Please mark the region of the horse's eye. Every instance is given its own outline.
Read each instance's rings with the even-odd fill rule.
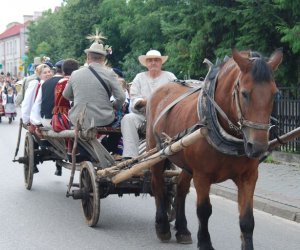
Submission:
[[[241,93],[244,99],[245,98],[247,101],[249,98],[249,92],[245,91],[242,91]]]

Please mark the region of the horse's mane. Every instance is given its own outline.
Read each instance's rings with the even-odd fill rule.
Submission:
[[[253,66],[251,70],[251,75],[252,73],[253,79],[257,82],[268,82],[272,80],[273,78],[272,72],[271,69],[266,62],[263,57],[259,53],[255,52],[254,57],[252,54],[253,62]],[[256,57],[256,55],[259,55],[259,57]]]

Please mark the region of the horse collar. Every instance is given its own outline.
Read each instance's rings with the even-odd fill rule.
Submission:
[[[217,78],[219,71],[219,66],[213,66],[206,76],[203,90],[199,96],[197,106],[200,123],[205,123],[208,128],[208,135],[206,136],[207,142],[211,145],[217,150],[225,154],[238,156],[245,155],[243,140],[239,138],[233,136],[229,134],[223,129],[218,120],[217,113],[219,113],[223,118],[227,120],[230,128],[235,130],[240,131],[239,127],[232,123],[222,109],[218,106],[214,100],[214,96],[216,85]]]

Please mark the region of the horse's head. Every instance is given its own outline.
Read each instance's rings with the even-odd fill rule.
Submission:
[[[282,60],[283,54],[281,50],[276,50],[267,62],[258,54],[252,55],[246,56],[234,49],[232,51],[233,60],[238,64],[239,72],[235,82],[233,93],[234,102],[235,102],[238,123],[243,134],[245,150],[247,157],[257,158],[268,149],[268,144],[270,123],[270,119],[273,107],[274,98],[278,91],[273,76],[273,71],[277,69]]]

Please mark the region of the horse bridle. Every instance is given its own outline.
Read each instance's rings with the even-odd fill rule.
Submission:
[[[230,129],[234,130],[237,134],[242,134],[242,130],[245,126],[246,127],[252,128],[260,130],[269,130],[271,126],[271,124],[266,124],[254,122],[249,120],[245,119],[242,113],[241,107],[239,99],[239,90],[238,90],[240,79],[240,73],[235,81],[232,95],[235,99],[236,106],[238,119],[238,126],[237,126],[231,121],[230,120],[226,114],[220,107],[208,94],[204,88],[203,90],[206,96],[210,101],[216,109],[221,116],[226,120],[228,124]]]
[[[241,107],[239,99],[239,91],[240,73],[237,78],[234,84],[233,94],[232,92],[232,94],[235,100],[238,118],[238,126],[239,124],[238,130],[241,131],[243,127],[247,127],[259,130],[269,130],[269,129],[271,126],[271,124],[267,124],[250,121],[244,118],[243,113],[242,115]]]

